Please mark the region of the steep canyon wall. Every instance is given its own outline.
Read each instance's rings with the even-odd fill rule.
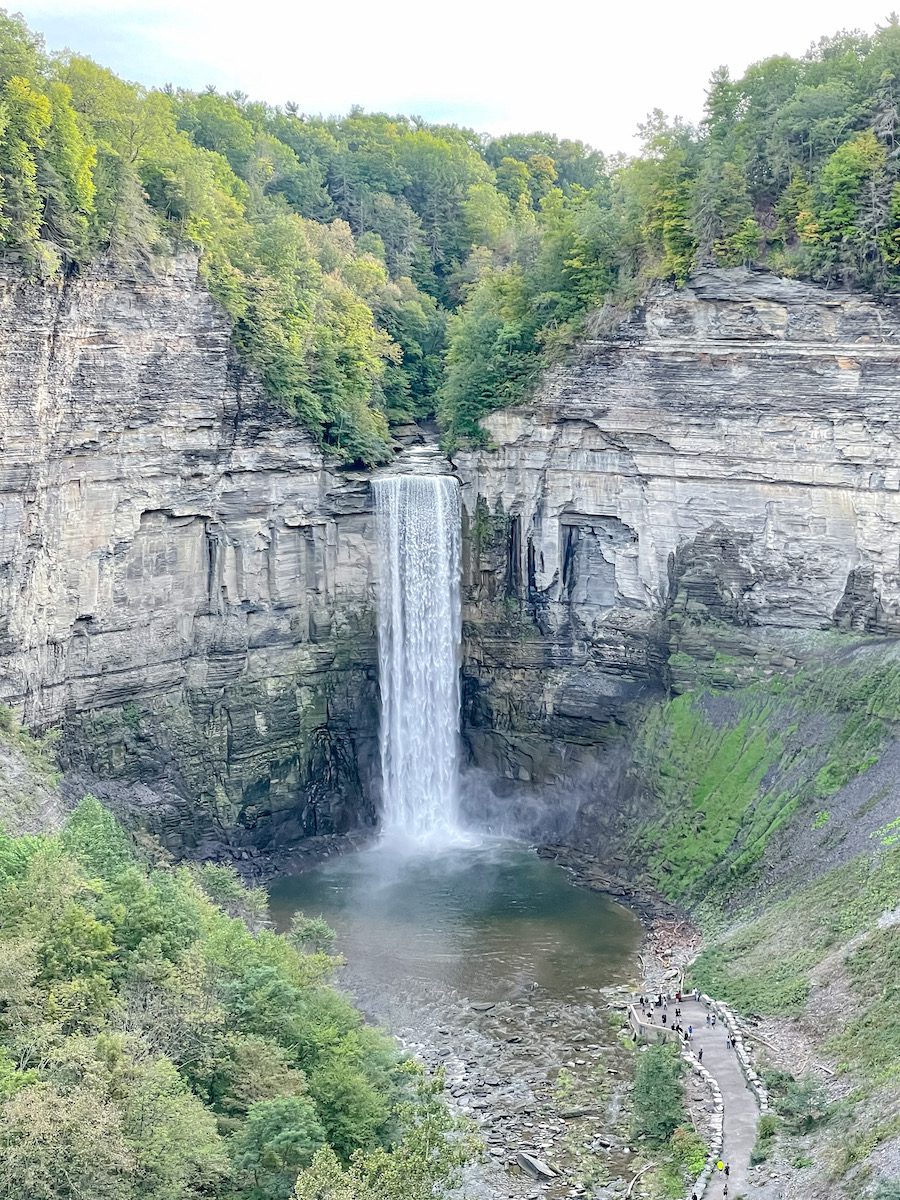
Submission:
[[[374,820],[378,709],[374,629],[373,518],[369,477],[332,466],[298,425],[269,405],[232,356],[228,322],[198,283],[196,260],[184,256],[150,273],[96,272],[55,285],[0,279],[0,696],[33,728],[62,727],[63,762],[77,786],[119,789],[175,850],[269,845]],[[589,806],[593,835],[604,819],[597,774],[615,785],[628,760],[628,732],[646,700],[696,683],[697,672],[779,671],[798,662],[815,631],[843,629],[895,637],[900,627],[900,315],[890,305],[748,271],[711,271],[679,291],[665,289],[624,320],[601,314],[589,339],[546,377],[531,403],[487,418],[491,446],[455,456],[464,498],[464,730],[470,762],[483,769],[502,813],[505,793],[557,795],[565,819]]]
[[[773,671],[796,662],[813,631],[839,628],[894,636],[900,629],[900,315],[894,306],[749,270],[701,272],[685,290],[661,290],[642,310],[623,320],[600,314],[592,335],[566,363],[548,374],[532,403],[493,414],[484,422],[491,446],[458,456],[467,519],[465,697],[464,723],[471,759],[521,797],[529,785],[578,780],[627,759],[627,739],[619,736],[640,701],[686,684],[700,657],[713,674],[720,659]]]
[[[233,358],[228,322],[198,282],[196,259],[188,256],[133,276],[103,270],[56,285],[31,284],[12,274],[0,280],[0,693],[31,728],[63,727],[63,764],[99,790],[114,780],[128,785],[129,802],[146,801],[146,819],[176,850],[231,845],[268,845],[373,819],[369,772],[377,752],[377,696],[371,574],[371,502],[366,475],[334,471],[299,425],[269,406]]]

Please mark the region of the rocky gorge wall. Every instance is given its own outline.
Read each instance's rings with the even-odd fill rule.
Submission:
[[[374,626],[373,522],[369,476],[329,464],[302,428],[268,404],[232,356],[229,323],[198,282],[196,260],[185,257],[131,276],[102,270],[52,286],[0,278],[0,695],[33,730],[62,727],[62,761],[72,786],[142,807],[141,819],[176,851],[277,845],[375,820],[378,704]],[[780,672],[802,660],[806,640],[826,629],[895,637],[900,626],[900,314],[888,304],[748,271],[709,271],[679,291],[663,289],[629,317],[600,314],[588,339],[546,377],[531,403],[486,418],[491,447],[455,455],[464,500],[464,734],[470,763],[483,770],[488,787],[465,790],[504,818],[534,793],[536,818],[518,812],[526,828],[573,837],[573,819],[589,822],[591,844],[628,801],[629,733],[646,701],[721,676]]]
[[[373,617],[371,501],[367,476],[333,469],[299,425],[269,406],[233,358],[229,323],[198,282],[196,258],[186,256],[133,276],[103,270],[54,285],[30,284],[14,274],[0,279],[0,694],[32,729],[62,726],[62,762],[77,785],[103,793],[125,783],[129,803],[145,804],[144,820],[177,851],[227,844],[267,846],[372,820],[371,768],[377,752],[377,688]]]
[[[600,313],[591,335],[564,364],[549,372],[531,403],[492,414],[484,422],[491,446],[457,455],[467,523],[464,724],[470,760],[521,798],[531,786],[561,783],[561,808],[577,804],[570,783],[604,773],[618,780],[628,757],[626,730],[639,702],[680,688],[701,659],[713,675],[720,661],[751,663],[755,671],[795,665],[811,632],[835,628],[895,636],[900,630],[900,319],[895,306],[747,270],[701,272],[684,290],[664,289],[624,320]]]

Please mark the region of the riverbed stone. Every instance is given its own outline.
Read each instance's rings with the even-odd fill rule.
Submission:
[[[522,1170],[533,1178],[543,1180],[553,1180],[556,1176],[556,1172],[543,1160],[523,1150],[518,1150],[515,1157],[517,1163]]]

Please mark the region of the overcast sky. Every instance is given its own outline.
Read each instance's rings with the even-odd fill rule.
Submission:
[[[744,7],[721,0],[531,0],[225,0],[36,0],[32,3],[0,0],[23,14],[53,50],[67,47],[89,55],[127,78],[149,85],[215,86],[274,103],[296,100],[303,112],[341,113],[356,104],[371,110],[411,113],[492,133],[540,129],[582,139],[607,152],[636,149],[636,126],[653,107],[694,120],[701,116],[706,83],[713,68],[725,63],[737,75],[750,63],[777,53],[801,54],[812,41],[843,28],[872,29],[886,17],[892,1],[758,0]]]

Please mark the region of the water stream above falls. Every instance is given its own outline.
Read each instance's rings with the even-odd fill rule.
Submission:
[[[404,855],[385,847],[343,857],[301,875],[280,877],[271,885],[270,902],[275,921],[285,927],[295,909],[325,917],[338,934],[337,949],[347,960],[341,980],[369,1016],[385,1026],[429,1065],[443,1064],[454,1101],[479,1122],[490,1154],[466,1181],[465,1197],[496,1200],[537,1195],[536,1184],[514,1168],[515,1153],[522,1148],[547,1159],[562,1171],[559,1182],[540,1189],[541,1196],[565,1196],[579,1175],[578,1158],[590,1158],[592,1169],[613,1177],[624,1164],[625,1131],[617,1127],[627,1069],[609,1012],[609,1001],[634,975],[641,928],[633,913],[604,897],[573,887],[562,870],[514,843],[495,842],[449,849],[438,855]],[[565,1114],[582,1108],[589,1111],[575,1118]]]

